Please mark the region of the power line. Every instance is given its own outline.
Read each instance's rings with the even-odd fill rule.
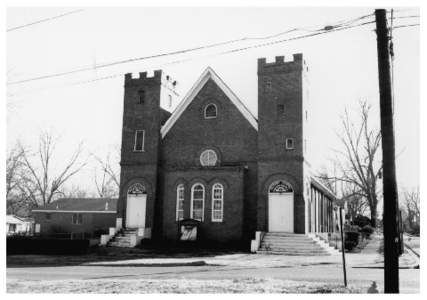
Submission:
[[[216,53],[203,56],[200,58],[212,57],[245,51],[251,49],[259,48],[281,43],[290,42],[290,41],[302,39],[333,32],[350,29],[352,28],[369,25],[370,24],[375,23],[375,21],[370,21],[362,23],[343,27],[338,27],[330,29],[323,29],[323,31],[313,31],[312,33],[298,36],[294,37],[271,42],[258,44],[245,47],[238,48]],[[109,75],[99,78],[71,83],[70,84],[55,86],[57,87],[72,86],[84,84],[115,78],[123,75],[124,73],[116,74]],[[160,65],[160,66],[169,65],[191,61],[198,58],[189,58],[177,60]],[[23,93],[11,95],[14,96],[21,95]],[[45,88],[40,90],[45,90]]]
[[[414,23],[416,24],[410,24],[404,25],[394,26],[393,28],[395,29],[399,28],[412,27],[421,25],[418,23]]]
[[[184,63],[189,61],[222,55],[248,50],[252,48],[256,48],[268,46],[274,44],[287,42],[289,41],[307,38],[323,34],[350,29],[375,23],[375,21],[368,21],[360,24],[333,29],[326,31],[320,32],[316,32],[283,40],[260,44],[226,51],[221,52],[207,55],[197,58],[189,58],[177,60],[155,66],[157,67],[176,64],[180,63]],[[125,74],[123,73],[117,73],[98,78],[60,85],[52,87],[48,87],[29,91],[30,93],[35,91],[37,92],[42,91],[49,89],[80,85],[116,78]],[[393,26],[393,29],[403,27],[416,26],[420,24],[410,24],[408,25]],[[9,97],[21,96],[29,93],[23,93],[13,94],[9,95]]]
[[[51,21],[62,17],[77,13],[83,11],[83,9],[79,9],[77,10],[76,10],[65,13],[55,16],[43,19],[29,23],[22,25],[14,27],[7,29],[7,32],[9,32],[20,29],[38,24],[45,22]]]
[[[245,37],[237,39],[205,45],[186,49],[169,52],[147,56],[132,58],[101,64],[94,66],[87,66],[73,70],[44,75],[21,80],[9,82],[6,85],[13,85],[39,80],[63,76],[97,69],[109,67],[122,64],[145,60],[187,53],[206,49],[230,44],[244,41],[255,40],[263,40],[275,38],[295,31],[300,31],[302,30],[314,32],[313,34],[316,35],[323,32],[347,26],[360,20],[362,20],[373,16],[373,14],[370,14],[348,20],[339,22],[338,24],[325,26],[316,30],[307,30],[307,28],[294,28],[277,34],[261,37]]]

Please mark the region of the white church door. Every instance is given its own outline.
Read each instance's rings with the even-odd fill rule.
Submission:
[[[145,228],[146,212],[146,204],[147,194],[144,186],[138,183],[131,186],[128,191],[127,195],[126,218],[126,228]]]
[[[277,181],[272,184],[269,189],[268,202],[269,211],[268,218],[268,224],[269,232],[285,232],[294,233],[294,194],[292,188],[288,183],[281,181]]]

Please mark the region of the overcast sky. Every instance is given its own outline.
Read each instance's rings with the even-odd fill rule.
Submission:
[[[366,26],[224,55],[216,55],[226,50],[263,43],[269,40],[251,40],[191,53],[129,63],[20,84],[8,85],[7,110],[7,147],[14,145],[18,139],[32,147],[36,147],[40,131],[50,130],[59,136],[57,158],[59,166],[82,140],[87,151],[103,156],[119,147],[121,138],[123,99],[123,73],[161,69],[178,81],[180,100],[207,66],[211,66],[247,106],[253,114],[257,116],[257,58],[266,57],[269,62],[278,54],[290,60],[293,53],[303,53],[309,67],[310,89],[310,120],[316,130],[308,138],[312,153],[310,161],[315,169],[330,165],[329,159],[335,155],[332,150],[341,147],[335,133],[341,129],[339,117],[346,107],[355,112],[359,99],[367,99],[372,105],[372,124],[378,126],[379,112],[376,40],[373,24]],[[7,32],[7,78],[9,82],[127,59],[141,57],[246,37],[259,37],[272,35],[294,28],[299,30],[270,40],[277,40],[310,33],[313,29],[362,16],[373,12],[374,8],[320,8],[104,8],[84,8],[83,11],[46,22]],[[400,187],[416,187],[419,181],[419,27],[398,28],[393,32],[395,56],[394,68],[395,96],[395,118],[397,165],[397,179]],[[7,28],[13,27],[69,12],[79,8],[8,8]],[[93,164],[89,166],[73,180],[74,184],[93,190]],[[418,9],[396,11],[396,16],[419,15]],[[417,24],[420,19],[395,19],[396,24]],[[103,77],[112,77],[104,80],[92,81]]]

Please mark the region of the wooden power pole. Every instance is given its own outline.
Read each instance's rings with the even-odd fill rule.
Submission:
[[[375,9],[377,42],[379,81],[381,129],[382,143],[383,185],[383,221],[384,243],[384,293],[399,293],[399,266],[397,214],[397,191],[395,165],[395,147],[393,117],[392,96],[390,69],[389,37],[387,25],[386,9]]]

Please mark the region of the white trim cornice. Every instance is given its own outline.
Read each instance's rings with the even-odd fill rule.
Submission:
[[[258,124],[256,119],[246,107],[234,93],[214,71],[211,67],[208,67],[201,75],[196,82],[185,96],[181,102],[169,118],[161,129],[161,135],[163,139],[189,105],[194,99],[209,79],[212,79],[232,102],[242,114],[255,129],[258,130]]]

